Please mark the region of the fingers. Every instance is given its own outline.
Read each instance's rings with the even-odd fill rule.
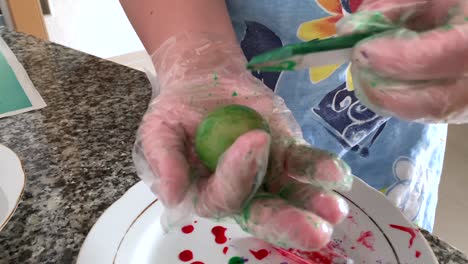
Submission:
[[[423,80],[449,78],[454,78],[462,75],[468,73],[468,23],[465,24],[449,26],[419,34],[411,31],[403,30],[365,41],[354,49],[352,59],[353,64],[361,70],[372,69],[374,72],[383,77],[401,80]]]
[[[419,31],[423,31],[446,24],[449,20],[453,22],[452,16],[458,15],[454,10],[464,10],[466,7],[466,0],[446,0],[444,1],[430,0],[368,0],[362,3],[356,13],[343,17],[337,24],[337,32],[341,35],[348,35],[354,33],[358,33],[369,32],[379,30],[386,30],[399,28],[403,27]]]
[[[387,25],[403,26],[417,30],[426,30],[446,23],[452,9],[457,8],[458,5],[465,0],[445,0],[443,1],[433,0],[369,0],[362,3],[357,11],[348,18],[342,19],[348,23],[344,23],[338,30],[355,28],[355,32],[367,32],[369,28],[378,28],[385,25],[380,23],[385,19]],[[351,25],[361,25],[361,27],[354,27]]]
[[[337,24],[337,32],[341,35],[347,35],[351,34],[394,29],[399,27],[406,21],[423,13],[430,5],[431,1],[429,0],[369,0],[362,3],[356,13],[343,17]]]
[[[303,183],[310,184],[328,189],[347,190],[351,188],[353,178],[349,167],[346,163],[329,152],[312,148],[308,144],[295,142],[293,143],[283,142],[275,145],[274,150],[275,159],[271,164],[271,174],[268,182],[271,186],[284,184],[285,178],[291,178]]]
[[[189,165],[186,158],[186,150],[184,144],[186,140],[186,136],[183,127],[175,123],[170,123],[155,113],[145,116],[138,135],[141,141],[143,155],[147,162],[152,174],[147,180],[150,184],[152,191],[156,193],[166,206],[173,207],[180,203],[183,199],[190,183],[189,178]],[[140,164],[137,160],[135,163]]]
[[[294,248],[304,250],[311,250],[323,247],[330,239],[333,230],[332,226],[321,218],[312,213],[300,209],[290,205],[285,201],[281,199],[270,196],[272,195],[260,196],[254,198],[248,206],[246,206],[242,214],[236,217],[236,220],[243,229],[252,234],[273,244],[286,248]]]
[[[342,197],[331,191],[329,191],[313,186],[296,182],[290,179],[289,182],[282,184],[278,190],[276,190],[280,197],[288,201],[292,204],[307,211],[313,212],[321,218],[334,225],[339,223],[349,214],[349,208],[347,203]]]
[[[362,3],[357,12],[370,11],[379,12],[391,21],[395,23],[399,23],[425,11],[428,8],[432,1],[430,0],[367,0]]]
[[[361,101],[380,114],[397,116],[403,119],[425,122],[440,122],[459,123],[468,121],[468,77],[463,77],[460,79],[435,81],[417,82],[411,82],[389,81],[364,71],[355,74],[353,69],[353,76],[356,76],[355,80],[356,94]]]
[[[238,213],[240,209],[258,189],[262,183],[267,169],[270,146],[270,136],[266,132],[259,130],[254,130],[243,135],[237,139],[234,143],[223,155],[220,159],[215,174],[206,181],[201,183],[199,187],[199,195],[195,207],[198,214],[204,217],[220,217],[234,213]]]

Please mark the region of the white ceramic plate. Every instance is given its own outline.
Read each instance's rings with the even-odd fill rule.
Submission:
[[[0,144],[0,231],[4,227],[13,214],[16,209],[25,186],[25,176],[19,159],[13,151],[6,147]]]
[[[220,264],[225,263],[234,264],[247,263],[279,264],[350,263],[339,256],[345,256],[357,263],[405,264],[410,263],[432,264],[437,262],[429,246],[423,237],[385,197],[356,178],[352,192],[340,194],[347,199],[350,205],[350,216],[335,229],[332,242],[321,252],[293,252],[297,254],[281,252],[266,243],[256,240],[232,223],[219,223],[206,219],[196,219],[183,228],[164,233],[160,225],[159,218],[162,212],[162,205],[142,182],[138,183],[104,213],[91,230],[82,247],[78,259],[78,264],[136,263],[141,264],[151,263],[174,264]]]

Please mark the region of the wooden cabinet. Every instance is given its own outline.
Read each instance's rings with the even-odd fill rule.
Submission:
[[[43,39],[47,40],[48,38],[47,30],[45,25],[40,0],[0,0],[1,1],[6,1],[6,4],[12,24],[13,28],[17,31],[27,33]]]

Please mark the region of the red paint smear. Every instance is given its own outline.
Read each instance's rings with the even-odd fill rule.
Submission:
[[[411,248],[413,244],[414,240],[416,236],[416,232],[418,232],[418,230],[414,228],[402,226],[392,224],[388,225],[392,228],[405,232],[406,232],[411,236],[409,242],[409,247],[407,248]]]
[[[354,250],[355,248],[355,246],[351,246],[351,249]]]
[[[228,247],[224,247],[223,249],[223,253],[226,254],[228,250]]]
[[[360,236],[359,237],[356,241],[356,242],[361,244],[365,247],[372,251],[374,251],[373,244],[375,243],[375,239],[373,234],[372,231],[367,231],[365,232],[361,232]]]
[[[353,224],[357,224],[357,223],[353,216],[352,215],[348,215],[350,216],[347,216],[347,220],[348,218]]]
[[[318,264],[310,261],[297,255],[296,255],[289,250],[290,251],[280,248],[276,248],[274,249],[280,253],[280,254],[288,259],[297,263],[298,264]]]
[[[193,259],[193,253],[189,250],[185,250],[179,253],[179,259],[184,262],[187,262]]]
[[[198,261],[194,261],[196,262],[192,262],[191,264],[206,264],[204,262]]]
[[[249,250],[254,257],[259,260],[261,260],[268,256],[269,254],[269,253],[266,249],[262,249],[257,251],[251,250]]]
[[[421,252],[417,250],[416,249],[415,256],[417,258],[419,258],[421,256]]]
[[[313,252],[312,254],[312,258],[317,262],[323,264],[332,264],[333,258],[332,256],[321,254],[323,253],[317,252]]]
[[[192,225],[189,225],[182,227],[182,229],[181,229],[183,233],[188,234],[193,232],[194,230],[194,226]]]
[[[211,231],[212,233],[215,237],[215,242],[218,244],[224,244],[227,240],[226,236],[225,235],[226,228],[221,226],[214,226]]]
[[[195,219],[194,223],[198,223],[197,219],[196,221]]]
[[[322,249],[319,251],[303,251],[295,249],[287,249],[289,250],[279,248],[275,248],[281,255],[294,262],[298,264],[321,264],[344,263],[348,259],[346,255],[342,255],[334,250],[327,248]]]

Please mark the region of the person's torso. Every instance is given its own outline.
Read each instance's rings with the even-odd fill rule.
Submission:
[[[253,74],[284,99],[302,128],[306,140],[315,147],[328,150],[342,157],[350,164],[354,174],[366,181],[370,185],[386,194],[410,219],[430,230],[434,218],[435,204],[445,145],[446,125],[423,125],[379,116],[360,103],[354,94],[348,63],[292,72],[272,73],[253,72]],[[355,12],[362,0],[227,0],[228,7],[237,36],[245,55],[249,59],[260,53],[292,43],[333,36],[336,32],[335,23],[343,16]]]

